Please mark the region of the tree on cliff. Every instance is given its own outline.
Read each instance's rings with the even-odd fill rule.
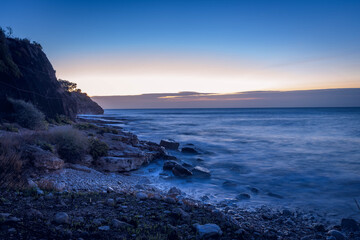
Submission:
[[[58,80],[62,86],[66,91],[71,92],[77,91],[80,89],[77,89],[77,84],[69,81],[68,80],[64,80],[60,79]]]

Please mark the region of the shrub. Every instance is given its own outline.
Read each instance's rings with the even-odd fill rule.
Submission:
[[[43,141],[41,141],[41,140],[37,142],[37,145],[42,149],[46,151],[52,152],[53,153],[55,152],[54,145],[51,144],[47,142]]]
[[[74,127],[80,130],[88,130],[92,129],[96,130],[100,128],[99,127],[93,124],[89,123],[85,123],[87,122],[83,123],[78,123],[74,125]]]
[[[114,129],[115,128],[105,127],[101,127],[103,128],[98,128],[100,129],[96,132],[99,134],[104,135],[102,134],[107,133],[118,134],[118,130]]]
[[[75,162],[81,160],[85,154],[88,148],[88,141],[86,136],[80,131],[75,129],[70,126],[61,126],[63,127],[58,127],[49,132],[49,141],[56,146],[57,151],[60,157],[64,160],[70,162]]]
[[[56,115],[55,122],[56,120],[56,123],[61,125],[66,124],[71,124],[73,123],[70,118],[64,115]]]
[[[22,188],[26,186],[26,181],[24,175],[24,171],[22,157],[22,153],[20,150],[20,144],[19,140],[9,135],[10,136],[5,135],[0,138],[0,188],[4,189],[13,188]]]
[[[47,126],[44,114],[40,111],[32,104],[31,103],[20,100],[9,99],[9,100],[12,104],[14,108],[14,119],[20,126],[31,129],[36,130],[45,129]]]
[[[96,138],[91,138],[89,141],[89,152],[90,154],[95,160],[99,158],[99,157],[106,156],[108,153],[109,148],[107,144],[104,142],[103,142]]]
[[[3,130],[11,132],[17,132],[19,131],[17,127],[12,124],[4,123],[6,124],[4,124],[0,126],[0,130]]]

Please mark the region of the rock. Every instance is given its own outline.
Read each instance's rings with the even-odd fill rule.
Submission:
[[[138,192],[137,194],[136,192],[136,198],[140,200],[143,200],[148,198],[148,195],[146,193],[142,192]]]
[[[102,157],[97,160],[96,159],[96,163],[100,168],[101,170],[111,172],[121,172],[135,170],[141,167],[143,164],[148,163],[153,159],[153,155],[149,154],[143,154],[145,155],[138,154],[137,156],[131,157],[127,156],[123,157],[116,157],[110,156]]]
[[[54,190],[60,192],[64,190],[66,186],[65,183],[61,182],[57,183],[55,183],[54,186]]]
[[[112,222],[112,224],[111,224],[113,228],[117,229],[122,228],[133,227],[132,225],[122,221],[120,221],[117,219],[113,219]]]
[[[54,197],[53,193],[50,193],[46,195],[45,198],[45,199],[49,200],[54,198]]]
[[[235,199],[240,200],[247,200],[251,198],[251,196],[249,194],[245,193],[241,193],[235,197],[237,198]]]
[[[165,147],[165,149],[174,150],[178,150],[178,148],[180,144],[171,139],[167,139],[165,140],[161,140],[160,145],[161,146]]]
[[[64,165],[64,161],[56,156],[56,155],[48,151],[43,150],[39,147],[32,146],[28,146],[25,151],[28,157],[33,163],[36,168],[44,169],[49,170],[56,170],[61,169]]]
[[[110,229],[110,227],[108,226],[102,226],[98,227],[99,230],[104,231],[109,231]]]
[[[180,165],[176,165],[172,170],[172,171],[175,176],[182,177],[191,176],[192,174],[192,172],[186,168]]]
[[[193,224],[194,228],[195,228],[200,239],[204,239],[219,238],[222,234],[221,228],[218,225],[214,224],[207,224],[203,225],[197,224]]]
[[[114,199],[107,199],[106,204],[109,206],[115,206],[115,202]]]
[[[173,187],[168,191],[168,195],[176,195],[174,196],[178,195],[181,195],[182,191],[181,193],[181,190],[175,187]]]
[[[37,189],[36,191],[38,195],[44,195],[44,193],[41,189]]]
[[[181,219],[185,221],[190,221],[190,215],[183,210],[184,209],[179,208],[175,208],[172,212],[171,215],[176,219]]]
[[[229,180],[227,180],[223,182],[223,186],[226,187],[236,187],[238,184],[236,182]]]
[[[353,219],[347,219],[345,218],[341,220],[341,227],[342,231],[349,232],[356,232],[360,230],[358,223]]]
[[[36,188],[34,189],[38,188],[38,186],[32,179],[28,179],[27,181],[28,183],[28,187],[31,188]]]
[[[194,176],[199,177],[206,178],[211,176],[210,171],[206,168],[198,166],[195,166],[193,170],[192,168],[192,172]]]
[[[199,152],[193,148],[191,147],[183,147],[181,151],[182,153],[193,154],[199,154]]]
[[[177,160],[177,157],[166,154],[162,157],[164,160]]]
[[[43,218],[43,214],[38,210],[34,209],[29,209],[26,213],[25,215],[29,218],[33,218],[37,219],[35,218],[41,219]]]
[[[345,236],[343,235],[344,234],[336,230],[330,230],[328,233],[328,235],[332,236],[337,240],[346,240]]]
[[[65,224],[69,223],[69,217],[67,213],[63,212],[58,212],[55,216],[55,217],[54,221],[59,224]]]
[[[95,225],[100,225],[105,222],[105,219],[101,218],[97,218],[95,219],[91,222]]]
[[[181,165],[184,167],[188,168],[192,168],[194,167],[190,164],[186,162],[183,162]]]
[[[315,224],[313,227],[316,231],[321,232],[325,232],[326,230],[324,225],[319,223]]]
[[[164,170],[171,170],[177,165],[179,165],[176,161],[170,160],[169,161],[165,161],[163,167]]]
[[[83,217],[79,216],[80,217],[76,217],[73,219],[73,223],[78,224],[82,224],[86,221],[85,220]]]
[[[286,209],[285,208],[282,212],[282,215],[287,216],[292,216],[293,214],[290,210]]]
[[[253,193],[258,194],[259,193],[259,189],[258,189],[254,187],[250,187],[249,190]]]
[[[176,202],[176,200],[175,199],[170,197],[167,197],[163,200],[166,202],[171,204],[175,204]]]
[[[334,236],[330,236],[325,239],[327,240],[337,240]],[[305,240],[311,240],[313,239],[309,237],[308,239],[304,239]],[[303,240],[303,239],[302,239],[302,240]]]

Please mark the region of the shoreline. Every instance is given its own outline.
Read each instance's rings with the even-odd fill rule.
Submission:
[[[57,202],[70,195],[83,196],[101,195],[100,204],[106,207],[119,207],[117,202],[108,206],[107,201],[117,197],[123,197],[132,199],[130,204],[126,207],[154,201],[158,204],[164,204],[171,209],[178,206],[180,213],[167,213],[166,217],[179,219],[189,226],[188,236],[199,237],[199,230],[193,226],[196,222],[203,224],[219,224],[222,234],[215,237],[222,239],[304,239],[328,239],[332,236],[341,236],[360,237],[360,233],[358,234],[353,231],[339,232],[346,226],[334,225],[315,212],[308,212],[301,210],[292,210],[282,207],[276,209],[265,206],[251,209],[238,207],[230,201],[214,205],[201,201],[195,200],[185,194],[179,189],[174,187],[166,191],[161,190],[152,184],[146,176],[134,175],[132,171],[126,171],[122,173],[107,173],[100,171],[101,167],[87,164],[67,163],[60,169],[34,177],[31,181],[39,187],[37,191],[31,194],[29,198],[23,201],[28,201],[27,205],[36,205],[35,200],[47,201],[55,198]],[[126,137],[121,139],[121,142],[131,143],[127,146],[136,146],[144,150],[144,146],[151,146],[151,150],[161,151],[163,160],[173,158],[165,152],[159,149],[160,145],[139,140],[135,134],[125,132],[121,129],[107,126],[112,122],[86,120],[79,118],[77,122],[82,123],[95,124],[101,127],[106,127],[110,128],[110,132],[97,136],[103,140],[109,136]],[[195,221],[195,223],[189,224],[187,215],[181,212],[188,209],[187,214],[192,213],[193,209],[207,209],[209,216],[216,216],[214,222]],[[105,232],[89,223],[91,227],[87,226],[89,236],[85,237],[91,239],[99,233],[113,236],[113,226]],[[159,152],[151,152],[150,156],[140,156],[147,160],[138,166],[139,168],[157,158]],[[58,233],[66,238],[80,235],[69,232],[62,227]],[[55,212],[48,208],[45,219],[52,219]],[[46,190],[40,187],[50,183],[52,190]],[[229,225],[231,230],[223,229],[222,221]],[[72,212],[77,209],[67,205],[66,210]],[[5,212],[4,222],[6,223],[8,218],[16,214],[11,213],[7,217]],[[53,219],[48,226],[58,228],[59,224],[52,224]],[[173,226],[177,235],[181,235],[177,226]],[[129,235],[125,239],[136,239],[137,236]],[[16,194],[9,193],[9,198],[17,198]],[[5,209],[0,203],[0,213],[4,213]],[[69,227],[69,222],[59,226]],[[112,133],[111,128],[117,129],[117,133]],[[25,219],[28,217],[23,215],[18,219]],[[90,129],[88,133],[93,134],[94,130]],[[111,225],[109,219],[106,226]],[[131,149],[133,154],[137,150]],[[12,232],[11,227],[6,230]],[[14,205],[14,209],[20,208]],[[191,211],[187,207],[191,205]],[[19,232],[13,232],[15,236]],[[111,208],[104,212],[111,211]],[[11,203],[4,206],[13,205]],[[85,204],[85,209],[89,206]],[[25,193],[20,193],[19,196]]]

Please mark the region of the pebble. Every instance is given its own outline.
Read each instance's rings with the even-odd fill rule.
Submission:
[[[113,219],[112,222],[112,224],[111,224],[113,228],[121,228],[125,227],[123,228],[129,227],[133,227],[132,225],[122,221],[120,221],[117,219]]]
[[[169,195],[181,195],[182,191],[181,193],[181,190],[175,187],[172,187],[168,192]]]
[[[59,212],[55,215],[55,219],[54,219],[56,223],[61,224],[65,224],[69,223],[69,217],[67,213],[63,212]]]
[[[136,195],[137,199],[142,200],[144,200],[148,198],[148,195],[142,192],[140,192],[136,193]]]
[[[109,231],[110,229],[110,227],[108,226],[102,226],[98,227],[99,230],[104,231]]]
[[[114,199],[110,199],[112,198],[108,199],[107,200],[106,202],[108,206],[115,206],[115,202]]]

